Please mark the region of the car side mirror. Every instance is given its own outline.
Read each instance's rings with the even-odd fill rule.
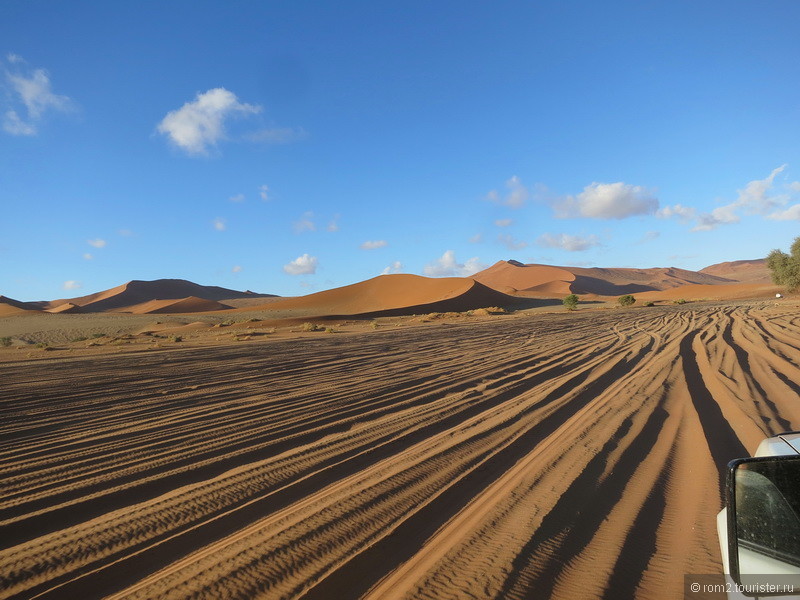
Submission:
[[[800,593],[800,455],[789,455],[740,459],[729,462],[726,488],[728,512],[728,553],[730,574],[735,582],[747,590],[760,592],[745,595],[764,596],[790,592]]]

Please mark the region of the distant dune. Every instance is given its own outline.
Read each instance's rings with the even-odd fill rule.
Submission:
[[[519,303],[518,299],[490,288],[470,278],[433,278],[404,274],[380,275],[362,282],[295,298],[288,298],[271,302],[256,308],[266,310],[307,316],[382,316],[436,312],[461,311],[490,306],[506,306]]]
[[[771,276],[765,259],[757,259],[755,260],[743,260],[720,263],[703,268],[698,272],[725,278],[742,283],[753,283],[772,284]]]
[[[83,312],[80,306],[70,302],[65,302],[55,307],[46,309],[46,312],[61,314],[73,314]]]
[[[215,301],[197,297],[190,296],[182,299],[153,300],[129,307],[127,312],[135,314],[154,314],[177,313],[189,313],[225,310],[230,309],[230,306]]]
[[[524,292],[531,294],[562,296],[571,293],[611,296],[668,290],[685,286],[721,286],[745,281],[749,283],[768,283],[769,279],[764,282],[758,261],[740,261],[741,265],[737,267],[737,263],[726,263],[709,267],[701,272],[696,272],[672,267],[643,269],[625,268],[599,268],[559,267],[535,264],[523,264],[513,260],[500,262],[474,275],[474,279],[496,290],[508,293]],[[743,278],[723,277],[721,273],[739,276]]]
[[[0,317],[12,316],[28,314],[36,314],[41,312],[34,305],[16,300],[5,296],[0,295]]]
[[[142,304],[153,301],[176,300],[194,298],[217,302],[234,299],[272,298],[272,294],[256,294],[252,292],[242,292],[215,286],[205,286],[181,279],[161,279],[152,281],[143,281],[135,280],[114,288],[77,298],[56,300],[36,303],[39,308],[51,310],[65,304],[72,304],[81,308],[83,312],[139,312]],[[221,310],[217,307],[203,310]]]

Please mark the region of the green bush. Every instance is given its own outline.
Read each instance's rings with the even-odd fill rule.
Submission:
[[[655,305],[654,302],[650,301],[648,301],[644,303],[645,308],[646,307],[651,307]]]
[[[562,300],[563,305],[569,310],[571,311],[576,309],[579,301],[577,294],[571,294],[567,296]]]
[[[686,303],[686,300],[682,298],[680,299],[674,300],[673,303],[681,305]]]
[[[767,265],[771,272],[772,279],[775,284],[785,286],[789,292],[793,292],[800,288],[800,237],[796,237],[790,248],[790,254],[787,254],[777,249],[771,251],[766,259]]]
[[[324,330],[324,328],[314,323],[309,322],[305,322],[302,326],[302,331],[309,332],[313,332],[320,331]]]
[[[8,347],[12,345],[12,338],[10,337],[4,337],[0,338],[0,346],[7,347]]]
[[[628,294],[629,295],[624,295],[618,298],[619,304],[624,307],[632,305],[637,301],[632,295]]]

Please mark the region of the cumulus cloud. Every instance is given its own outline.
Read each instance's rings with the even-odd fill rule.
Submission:
[[[73,103],[71,99],[64,95],[55,94],[52,90],[48,72],[44,69],[34,69],[25,73],[26,62],[20,56],[13,54],[8,54],[6,58],[9,64],[17,66],[14,73],[6,69],[5,77],[10,93],[9,97],[11,104],[5,111],[3,118],[3,130],[12,135],[35,135],[40,121],[50,112],[67,112],[73,109]],[[20,114],[24,110],[25,115]]]
[[[773,220],[783,221],[794,220],[800,220],[800,204],[794,204],[785,210],[777,212],[771,214],[766,218]]]
[[[312,220],[315,214],[311,211],[306,211],[299,220],[294,223],[293,227],[296,233],[301,233],[307,231],[316,231],[316,225]]]
[[[676,218],[683,222],[687,222],[695,218],[696,214],[696,210],[691,207],[684,206],[680,204],[670,206],[666,206],[656,211],[656,216],[663,219]]]
[[[398,273],[402,270],[403,266],[400,261],[394,261],[393,263],[385,268],[381,271],[381,275],[393,274]]]
[[[80,282],[73,280],[67,280],[62,284],[62,288],[66,290],[73,290],[78,289],[82,287],[82,285]]]
[[[366,241],[360,245],[361,249],[367,250],[371,250],[385,247],[389,244],[384,240],[376,240],[374,241]]]
[[[179,109],[170,111],[157,126],[158,132],[166,135],[173,144],[191,155],[207,155],[209,147],[215,145],[226,137],[225,122],[237,116],[245,116],[262,111],[260,106],[240,102],[235,94],[224,88],[215,88],[202,93],[198,93],[195,100],[186,103]]]
[[[231,271],[234,273],[238,273],[242,271],[243,269],[243,267],[239,265],[236,265],[232,267]]]
[[[262,201],[269,201],[270,197],[269,196],[269,187],[265,184],[260,186],[259,185],[258,191],[259,189],[259,194]]]
[[[245,195],[240,193],[230,197],[228,201],[235,203],[240,203],[245,201]]]
[[[609,183],[600,183],[594,182],[584,188],[582,192],[576,196],[567,196],[556,200],[554,207],[557,218],[565,218],[581,217],[597,219],[622,219],[639,215],[647,215],[655,213],[659,206],[659,202],[650,191],[640,186],[629,185],[623,182]]]
[[[529,193],[527,189],[522,183],[519,177],[514,175],[504,183],[507,190],[506,194],[502,195],[496,190],[492,190],[486,194],[485,199],[490,202],[507,206],[513,208],[521,208],[525,203],[529,197]]]
[[[97,238],[98,239],[93,239],[87,240],[87,243],[92,246],[96,248],[102,248],[104,247],[108,244],[105,240]]]
[[[93,255],[90,253],[85,253],[84,252],[83,257],[85,260],[91,260],[93,259]]]
[[[226,228],[226,222],[224,219],[217,217],[219,218],[215,218],[212,222],[214,229],[218,231],[224,231]]]
[[[455,276],[466,277],[486,268],[486,265],[482,264],[477,257],[471,258],[462,264],[457,261],[453,250],[447,250],[442,256],[424,267],[424,275],[431,277]]]
[[[499,242],[506,246],[509,250],[520,250],[525,248],[529,245],[527,242],[518,240],[512,236],[508,234],[502,234],[497,237]]]
[[[737,200],[732,203],[716,208],[709,213],[702,213],[698,215],[696,225],[692,231],[705,231],[712,230],[722,225],[740,222],[739,210],[748,214],[756,214],[765,215],[772,220],[791,220],[792,209],[770,213],[779,207],[784,205],[790,200],[790,193],[794,191],[792,183],[786,186],[787,193],[773,193],[775,178],[788,166],[784,164],[776,168],[764,179],[750,181],[743,189],[739,190]]]
[[[499,219],[494,222],[495,226],[500,227],[506,227],[510,226],[513,222],[513,220],[511,219]]]
[[[285,273],[292,275],[298,275],[315,274],[318,264],[318,258],[305,253],[282,267]]]
[[[563,233],[555,235],[547,233],[538,238],[537,244],[544,247],[557,248],[571,252],[584,251],[601,244],[596,235],[582,236],[572,235]]]

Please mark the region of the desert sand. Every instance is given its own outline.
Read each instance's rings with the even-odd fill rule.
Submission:
[[[683,573],[718,573],[721,569],[714,518],[721,505],[721,471],[728,460],[752,453],[762,437],[800,427],[800,307],[795,299],[762,299],[601,309],[467,313],[335,322],[331,334],[276,327],[234,311],[153,320],[151,315],[18,315],[0,319],[0,336],[33,329],[45,340],[63,340],[59,325],[100,336],[38,349],[31,346],[0,347],[1,419],[0,426],[0,598],[432,598],[613,598],[670,599],[682,597]],[[133,332],[113,338],[101,332],[113,328]],[[458,285],[445,282],[438,300],[451,293]],[[233,314],[242,321],[221,327],[220,319]]]

